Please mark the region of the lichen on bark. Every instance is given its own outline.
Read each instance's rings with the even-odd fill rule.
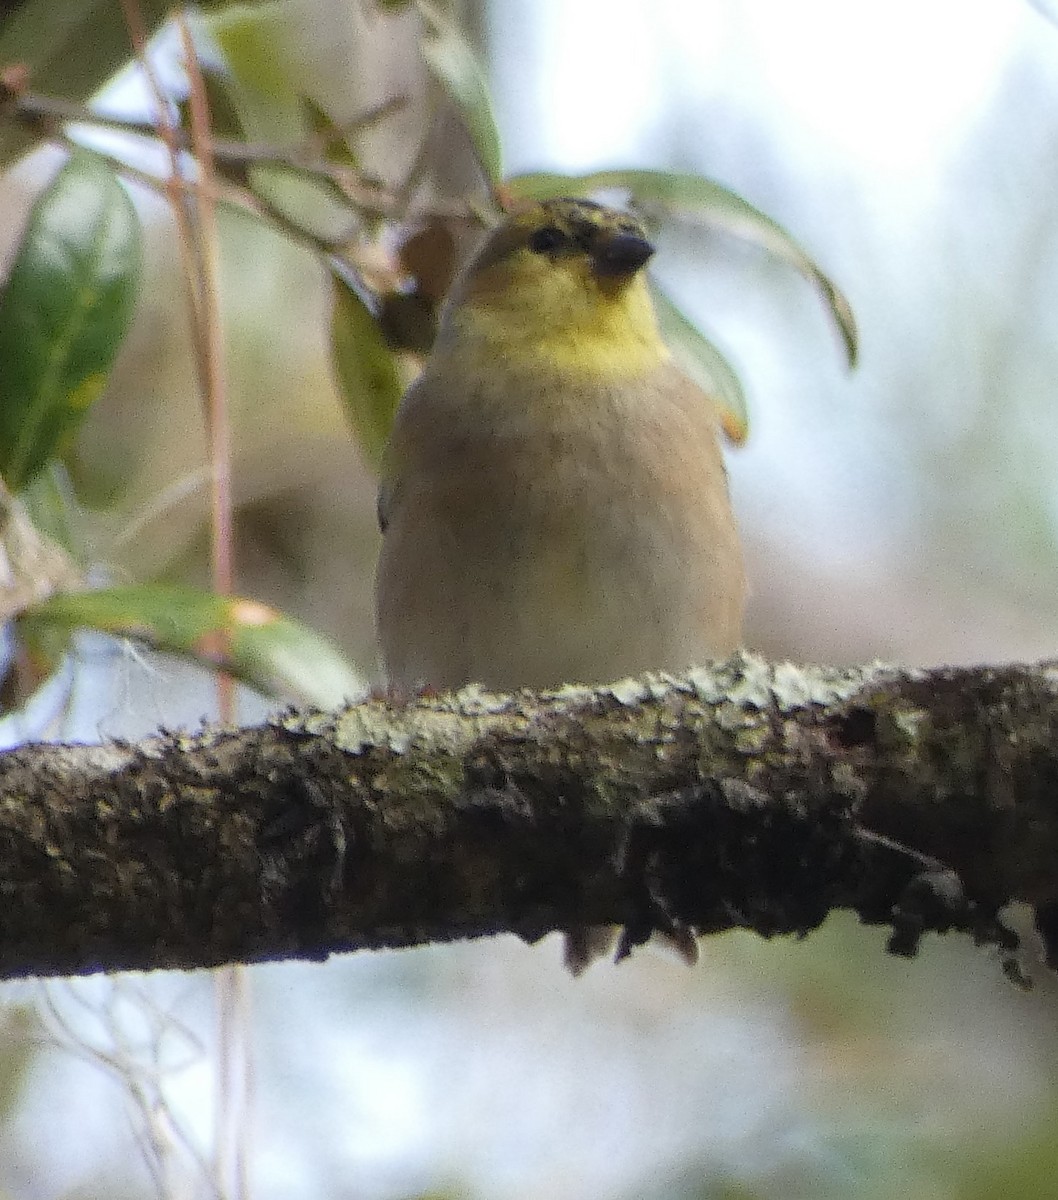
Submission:
[[[891,927],[890,949],[912,954],[923,931],[960,930],[998,947],[1011,974],[1017,974],[1013,939],[997,915],[1011,899],[1033,904],[1052,958],[1058,922],[1058,679],[1053,666],[902,671],[881,665],[840,669],[774,664],[744,654],[676,677],[656,675],[600,687],[494,697],[476,688],[401,703],[376,700],[336,713],[285,713],[259,727],[161,735],[138,745],[25,747],[0,757],[0,973],[9,976],[129,968],[204,966],[513,932],[526,939],[587,922],[623,925],[626,952],[656,931],[688,926],[704,934],[742,926],[766,936],[807,933],[838,907]]]

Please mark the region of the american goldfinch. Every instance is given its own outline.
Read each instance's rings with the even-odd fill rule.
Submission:
[[[581,199],[555,199],[522,205],[494,230],[454,284],[442,313],[436,342],[422,373],[405,394],[395,418],[379,496],[379,518],[384,537],[376,579],[377,623],[384,669],[392,687],[448,690],[474,681],[495,690],[607,682],[649,670],[675,671],[731,653],[740,643],[745,586],[741,552],[719,442],[716,402],[680,372],[660,335],[643,269],[655,250],[642,227],[630,214]],[[567,963],[576,973],[610,940],[587,928],[567,933]]]

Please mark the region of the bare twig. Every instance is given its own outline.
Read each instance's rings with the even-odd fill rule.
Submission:
[[[230,596],[234,591],[231,438],[220,305],[219,241],[212,182],[215,176],[208,100],[196,50],[185,14],[175,15],[189,84],[191,145],[198,167],[193,186],[194,209],[199,239],[197,293],[200,303],[194,318],[200,322],[199,339],[205,354],[202,398],[210,460],[211,584],[216,595]],[[214,1159],[216,1177],[235,1200],[248,1200],[253,1060],[249,978],[238,964],[223,968],[217,977],[218,1066],[215,1083]],[[235,719],[234,678],[225,671],[214,673],[220,719],[227,723]],[[223,655],[228,651],[226,630],[215,632],[216,650]]]

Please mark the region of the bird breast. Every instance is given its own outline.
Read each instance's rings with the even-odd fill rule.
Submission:
[[[608,681],[650,669],[677,670],[730,652],[739,644],[745,586],[739,547],[718,440],[715,406],[668,362],[634,381],[533,380],[533,405],[510,403],[527,389],[505,386],[501,373],[474,380],[455,395],[443,368],[426,374],[407,396],[398,416],[390,452],[387,529],[377,577],[377,612],[384,665],[394,685],[446,689],[473,681],[498,690]]]

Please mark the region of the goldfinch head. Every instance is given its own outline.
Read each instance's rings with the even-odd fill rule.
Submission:
[[[597,370],[616,368],[632,353],[635,358],[649,345],[652,362],[665,353],[657,334],[653,308],[642,270],[655,251],[641,223],[629,213],[579,198],[562,198],[524,204],[513,211],[490,235],[454,285],[442,319],[442,339],[467,335],[483,337],[510,353],[530,352],[532,347],[570,367]]]

